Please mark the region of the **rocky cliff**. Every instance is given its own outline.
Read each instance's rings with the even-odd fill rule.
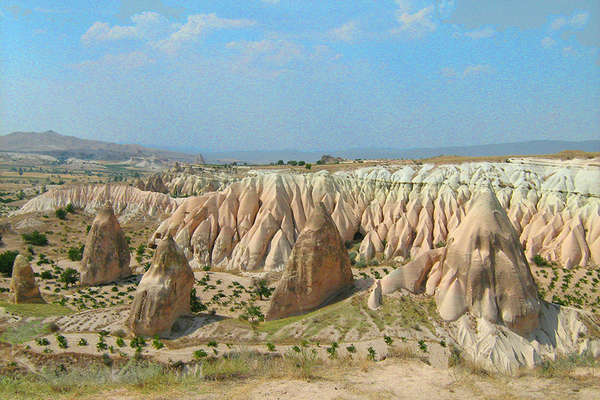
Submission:
[[[136,215],[143,215],[155,217],[167,216],[174,212],[181,200],[174,199],[165,194],[145,191],[126,185],[75,185],[59,188],[55,188],[32,199],[25,204],[19,212],[22,213],[52,211],[58,208],[63,207],[70,203],[76,208],[80,208],[89,213],[93,213],[107,202],[111,202],[116,214],[125,218]]]
[[[259,174],[231,184],[224,190],[186,199],[174,213],[161,224],[150,240],[152,244],[170,232],[189,258],[194,258],[200,265],[211,264],[234,270],[250,271],[283,269],[286,257],[303,228],[315,204],[322,201],[345,241],[361,237],[360,255],[367,260],[380,252],[385,258],[414,258],[435,247],[444,246],[449,234],[456,229],[465,216],[472,193],[483,187],[492,187],[499,202],[514,227],[529,260],[537,254],[566,268],[600,263],[600,168],[593,166],[575,166],[497,163],[484,162],[437,166],[433,165],[365,168],[349,172],[319,173],[303,175],[272,173]]]

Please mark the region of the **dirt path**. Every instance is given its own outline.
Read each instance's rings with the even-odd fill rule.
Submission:
[[[555,378],[551,379],[528,376],[517,378],[480,376],[451,369],[439,370],[417,361],[395,360],[387,360],[379,363],[345,369],[336,368],[331,370],[329,376],[307,381],[292,379],[254,379],[238,381],[202,382],[188,386],[184,386],[162,393],[132,393],[123,389],[106,392],[89,397],[88,399],[101,400],[108,398],[122,400],[147,399],[179,399],[202,400],[222,399],[239,400],[245,399],[276,400],[290,399],[299,400],[319,400],[408,399],[412,400],[447,399],[495,399],[499,400],[538,399],[579,399],[584,400],[600,398],[600,382],[597,371],[585,371],[586,375],[580,378]]]

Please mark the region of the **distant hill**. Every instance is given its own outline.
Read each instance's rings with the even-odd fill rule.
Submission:
[[[392,148],[361,148],[325,150],[329,153],[348,159],[416,159],[433,157],[443,155],[468,156],[490,156],[552,154],[567,150],[578,150],[590,152],[600,152],[600,140],[574,141],[539,140],[533,141],[465,146],[396,149]],[[302,160],[313,162],[319,160],[324,151],[305,152],[293,150],[274,150],[272,151],[242,151],[220,152],[204,152],[205,157],[209,162],[220,161],[226,162],[239,161],[253,163],[262,163],[275,162],[281,159],[285,161],[290,160]]]
[[[154,158],[162,160],[194,162],[195,161],[203,161],[202,156],[171,151],[149,148],[133,144],[119,144],[101,141],[83,139],[72,136],[62,135],[53,131],[44,132],[15,132],[0,137],[0,150],[7,152],[29,153],[49,155],[60,159],[75,158],[87,160],[127,161],[131,158]]]

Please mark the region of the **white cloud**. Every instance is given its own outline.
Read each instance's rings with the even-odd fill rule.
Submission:
[[[128,70],[135,69],[154,62],[154,60],[145,53],[140,51],[134,51],[129,53],[111,54],[107,54],[96,60],[89,60],[76,64],[74,67],[79,70],[92,71],[96,71],[107,68],[112,71],[119,70]]]
[[[247,19],[227,19],[218,17],[214,14],[198,14],[188,16],[186,23],[182,24],[169,22],[167,18],[155,12],[147,11],[131,16],[132,25],[122,26],[116,25],[112,26],[104,22],[95,22],[81,37],[82,42],[86,44],[125,39],[138,39],[146,41],[154,47],[169,53],[174,53],[186,42],[194,41],[202,34],[209,30],[247,27],[255,24],[255,22]]]
[[[473,75],[479,75],[488,73],[492,72],[492,69],[490,65],[486,64],[476,64],[474,65],[470,65],[465,68],[463,72],[463,76],[465,77]]]
[[[391,30],[393,34],[405,33],[414,38],[418,38],[429,32],[435,31],[437,25],[432,18],[435,10],[434,6],[428,6],[412,14],[406,11],[406,4],[404,4],[397,11],[396,16],[399,26]]]
[[[304,49],[302,46],[290,41],[282,39],[266,39],[259,41],[247,41],[231,42],[226,45],[227,48],[238,50],[243,54],[243,63],[247,64],[254,62],[264,62],[281,67],[295,61],[300,61],[305,58]]]
[[[146,11],[139,14],[133,15],[131,18],[133,25],[125,26],[116,25],[111,27],[108,23],[96,21],[81,37],[82,42],[89,44],[106,41],[126,39],[151,39],[161,35],[167,34],[169,29],[170,24],[166,18],[155,12]]]
[[[130,26],[116,26],[110,27],[109,23],[101,22],[96,22],[82,35],[81,39],[84,43],[89,44],[96,42],[125,39],[128,38],[135,38],[136,36],[134,27]]]
[[[473,64],[465,67],[462,71],[458,71],[451,67],[442,68],[441,73],[444,77],[451,78],[466,78],[472,76],[487,74],[493,72],[493,68],[488,64]]]
[[[465,33],[465,37],[466,36],[472,39],[480,39],[489,38],[495,35],[496,31],[492,28],[491,27],[487,27],[482,29],[470,31]]]
[[[554,46],[556,43],[556,42],[553,38],[549,37],[546,37],[542,39],[541,42],[542,47],[546,48],[550,48]]]
[[[334,29],[329,32],[329,36],[334,40],[347,42],[351,42],[357,39],[357,37],[360,33],[360,29],[355,21],[350,21]]]
[[[188,16],[187,22],[179,27],[179,29],[172,33],[167,38],[157,41],[152,45],[168,53],[174,53],[185,43],[194,41],[205,32],[211,30],[222,29],[243,28],[255,25],[255,21],[244,19],[229,19],[217,17],[215,13],[209,14],[198,14]]]
[[[262,2],[270,4],[278,4],[280,0],[261,0]]]
[[[563,16],[557,18],[552,21],[550,27],[553,30],[558,30],[564,28],[580,28],[584,27],[587,23],[589,19],[589,13],[585,12],[580,12],[582,13],[577,13],[573,14],[570,18]]]
[[[576,50],[571,46],[568,46],[563,48],[563,54],[565,57],[574,56],[579,56],[579,52]]]

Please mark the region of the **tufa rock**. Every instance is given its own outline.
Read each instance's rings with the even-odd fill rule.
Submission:
[[[35,281],[34,273],[29,263],[25,257],[19,254],[15,259],[10,287],[10,291],[9,298],[10,302],[17,304],[22,303],[45,303],[44,299],[41,297],[38,286]]]
[[[194,275],[182,250],[177,245],[169,234],[165,239],[160,240],[150,268],[144,275],[137,288],[127,323],[128,328],[136,335],[144,335],[151,336],[156,335],[163,336],[169,334],[174,323],[178,317],[190,312],[190,297],[194,282]]]
[[[441,316],[446,320],[456,320],[467,311],[477,317],[495,323],[503,323],[512,330],[522,335],[530,333],[538,327],[539,321],[540,305],[535,284],[527,261],[514,228],[492,190],[488,189],[478,192],[473,199],[468,213],[454,232],[449,236],[448,245],[440,263],[441,267],[441,276],[436,292],[436,302]]]
[[[342,243],[339,233],[332,219],[327,212],[323,203],[318,203],[314,209],[304,229],[299,236],[292,250],[283,276],[279,282],[273,295],[266,316],[267,320],[277,319],[306,312],[316,308],[346,290],[352,288],[353,280],[348,254]]]
[[[86,241],[83,257],[81,263],[80,280],[82,285],[96,285],[110,282],[131,275],[129,264],[130,260],[129,246],[118,221],[115,216],[111,205],[107,203],[98,213],[93,222]]]
[[[139,178],[135,183],[135,187],[143,191],[157,192],[165,194],[169,193],[169,190],[163,181],[160,174],[154,174],[147,178],[145,182]]]

